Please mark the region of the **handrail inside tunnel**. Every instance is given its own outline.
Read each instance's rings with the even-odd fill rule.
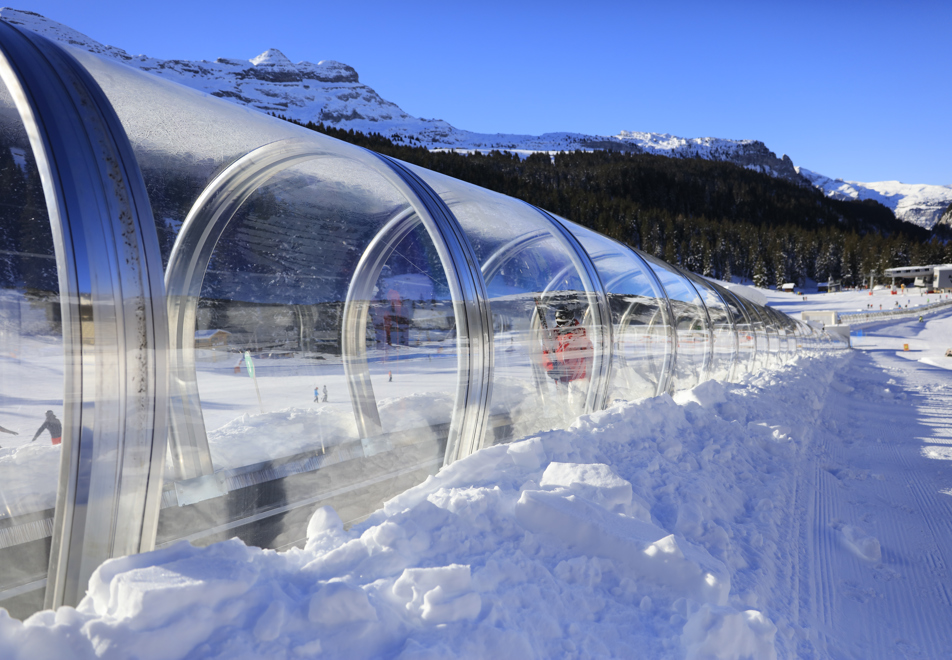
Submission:
[[[57,301],[64,357],[62,467],[37,510],[14,506],[0,524],[0,605],[23,601],[18,617],[42,606],[77,602],[85,577],[106,558],[166,546],[181,538],[204,544],[236,536],[266,548],[300,546],[311,509],[333,505],[347,524],[360,520],[387,499],[483,447],[569,424],[578,414],[603,409],[613,400],[669,393],[715,375],[732,381],[760,368],[779,366],[800,353],[843,348],[822,331],[538,208],[161,81],[113,61],[73,51],[0,23],[0,75],[17,102],[4,102],[28,127],[47,202],[54,252],[60,295]],[[541,320],[564,300],[577,315],[583,355],[552,365],[555,347]],[[398,298],[393,341],[375,316],[375,305],[387,302],[388,286]],[[19,563],[43,543],[52,548],[46,568]],[[333,387],[331,399],[298,395],[314,386],[314,372]],[[86,106],[70,96],[65,80],[85,84]],[[241,403],[260,386],[270,406]],[[27,343],[30,331],[17,326],[5,335]],[[100,196],[95,214],[75,204]],[[224,345],[211,345],[206,334],[221,331]],[[161,278],[162,245],[168,250],[168,267]],[[94,370],[120,375],[96,382]],[[0,492],[7,469],[0,456]],[[566,376],[569,360],[580,375]]]

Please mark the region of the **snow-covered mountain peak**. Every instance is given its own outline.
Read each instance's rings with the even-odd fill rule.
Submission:
[[[256,66],[272,66],[279,67],[294,68],[294,65],[279,49],[271,48],[249,61]]]
[[[884,181],[865,183],[845,180],[838,178],[834,179],[802,167],[796,167],[797,172],[829,197],[846,200],[874,200],[893,210],[897,218],[930,229],[935,226],[952,200],[952,185],[948,186],[921,184],[905,184],[898,181]]]

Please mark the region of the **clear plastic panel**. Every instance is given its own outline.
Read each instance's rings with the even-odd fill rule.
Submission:
[[[790,359],[795,358],[800,349],[801,338],[798,324],[784,314],[785,323],[787,323],[789,335],[789,343]]]
[[[672,367],[675,336],[664,292],[647,264],[629,248],[613,240],[562,218],[563,224],[572,232],[592,259],[606,292],[612,316],[614,342],[608,401],[620,399],[629,400],[658,395],[664,390],[668,374]]]
[[[728,308],[732,317],[737,339],[737,347],[738,353],[735,361],[731,380],[735,381],[753,370],[756,348],[756,341],[753,325],[742,301],[734,294],[720,285],[714,284]]]
[[[786,363],[792,360],[796,353],[796,340],[795,331],[788,316],[779,310],[773,310],[776,315],[785,335],[784,362]]]
[[[771,312],[765,306],[758,306],[758,310],[765,323],[767,338],[768,357],[766,367],[769,368],[776,368],[781,365],[782,361],[781,354],[781,340],[777,321]]]
[[[453,212],[473,246],[487,286],[493,322],[494,372],[489,422],[483,446],[509,441],[546,429],[564,427],[585,411],[590,389],[599,385],[592,382],[593,336],[609,329],[594,327],[592,304],[594,292],[584,287],[579,258],[547,216],[523,202],[419,168],[413,170],[434,189]]]
[[[786,314],[778,310],[778,313],[787,331],[788,341],[787,349],[788,353],[787,357],[788,361],[793,360],[796,356],[798,352],[799,337],[797,323]]]
[[[769,307],[765,307],[766,314],[771,320],[773,326],[777,334],[778,342],[778,346],[776,358],[778,366],[786,363],[788,358],[788,345],[787,328],[785,323],[777,311]]]
[[[355,161],[330,157],[310,160],[276,174],[257,189],[237,211],[217,243],[204,276],[195,323],[195,357],[198,388],[213,474],[168,484],[159,530],[159,547],[182,537],[203,544],[234,536],[261,547],[282,548],[303,542],[307,518],[316,506],[332,504],[347,524],[368,515],[388,498],[422,481],[441,467],[457,392],[458,354],[454,309],[441,259],[410,202],[381,175]],[[345,322],[349,318],[359,319],[352,354],[347,354]],[[352,388],[352,376],[361,380],[360,394]],[[358,371],[347,374],[346,360]]]
[[[757,371],[766,368],[768,360],[768,344],[766,326],[759,310],[759,305],[758,305],[738,294],[735,297],[744,307],[752,327],[756,348],[752,365],[752,371]]]
[[[128,135],[148,190],[164,260],[167,261],[178,231],[195,201],[211,179],[227,165],[260,146],[283,139],[317,140],[323,137],[309,130],[168,81],[82,50],[67,47],[94,78],[107,96]],[[337,141],[325,137],[321,143],[324,148],[333,150]]]
[[[640,255],[646,260],[660,280],[669,299],[675,319],[677,334],[676,364],[673,373],[672,389],[677,390],[689,389],[710,378],[710,367],[712,359],[712,336],[709,318],[703,300],[691,282],[675,268],[657,258],[639,251]]]
[[[734,362],[737,352],[737,341],[731,313],[720,294],[709,281],[693,273],[682,271],[693,283],[697,291],[703,298],[711,323],[714,343],[711,370],[711,378],[724,381],[730,380]]]
[[[0,233],[0,605],[18,619],[42,608],[49,560],[60,461],[64,396],[64,350],[59,287],[53,238],[40,177],[26,132],[6,87],[0,84]]]
[[[815,329],[809,325],[805,325],[806,339],[806,344],[807,350],[811,352],[815,352],[818,348],[817,343],[817,337]]]

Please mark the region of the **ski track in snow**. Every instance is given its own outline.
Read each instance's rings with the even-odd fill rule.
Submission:
[[[814,480],[801,483],[796,507],[801,531],[799,623],[815,622],[817,637],[799,640],[796,656],[822,658],[935,658],[952,656],[949,623],[952,611],[949,541],[952,537],[952,498],[942,492],[950,487],[949,464],[922,456],[923,444],[949,444],[952,415],[952,371],[913,363],[886,349],[851,354],[849,368],[836,372],[818,421],[814,451],[806,454]],[[880,561],[855,552],[846,537],[859,528],[879,542],[870,545],[882,548]],[[887,326],[874,335],[901,331],[908,321]]]

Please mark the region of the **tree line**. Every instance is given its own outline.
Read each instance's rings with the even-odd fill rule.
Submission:
[[[695,272],[724,280],[736,275],[753,280],[759,286],[834,280],[851,287],[868,281],[871,272],[879,282],[889,281],[881,274],[887,268],[917,264],[952,262],[952,242],[947,227],[929,231],[897,219],[890,209],[874,201],[842,201],[829,198],[811,186],[803,186],[727,162],[612,151],[537,153],[524,157],[504,151],[457,153],[399,144],[377,133],[366,134],[308,122],[307,128],[452,177],[520,199]]]

